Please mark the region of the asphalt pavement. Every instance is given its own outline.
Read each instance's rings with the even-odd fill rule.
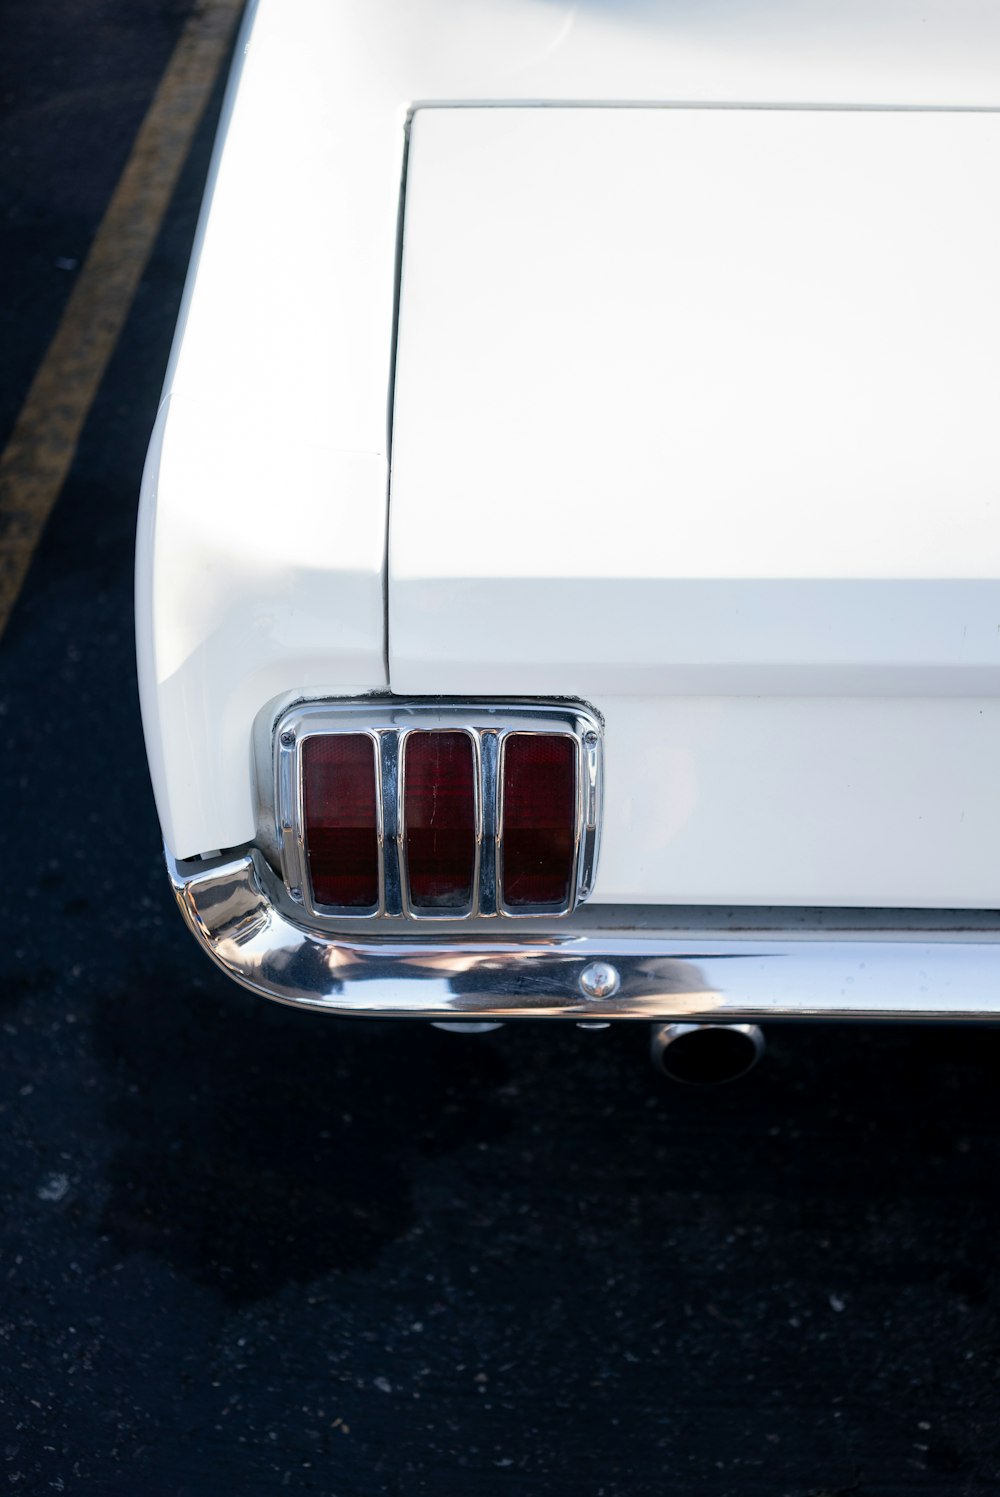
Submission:
[[[530,1022],[474,1038],[403,1023],[338,1022],[269,1005],[232,987],[193,946],[167,892],[141,739],[132,651],[132,544],[140,472],[167,355],[221,94],[218,86],[0,649],[3,838],[0,967],[0,1442],[6,1491],[167,1497],[297,1492],[334,1497],[648,1497],[939,1497],[1000,1490],[1000,1033],[989,1029],[789,1026],[772,1030],[767,1058],[745,1082],[709,1093],[672,1087],[652,1074],[643,1025],[596,1032]],[[0,2],[0,449],[45,349],[190,6],[167,0]]]

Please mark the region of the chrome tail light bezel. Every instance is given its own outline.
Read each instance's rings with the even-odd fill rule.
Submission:
[[[273,824],[282,877],[291,898],[317,925],[364,925],[376,920],[397,918],[425,922],[490,918],[561,917],[571,913],[593,890],[599,849],[603,791],[603,730],[597,713],[580,703],[452,703],[364,699],[349,701],[313,701],[297,703],[283,712],[273,726]],[[517,733],[553,734],[571,738],[576,750],[576,822],[568,900],[559,905],[505,907],[502,895],[502,769],[505,740]],[[379,900],[377,908],[362,910],[323,906],[314,900],[307,854],[303,788],[303,748],[311,737],[339,733],[362,734],[372,737],[376,771]],[[411,901],[406,861],[405,790],[405,742],[410,734],[423,731],[460,731],[469,735],[473,746],[476,856],[471,900],[465,909],[420,908]]]

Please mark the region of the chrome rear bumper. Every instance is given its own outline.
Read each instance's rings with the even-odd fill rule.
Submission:
[[[619,912],[596,906],[555,933],[500,929],[488,935],[403,933],[322,935],[302,927],[282,908],[261,855],[249,851],[205,865],[168,863],[174,892],[188,925],[220,968],[252,991],[288,1004],[345,1015],[441,1020],[518,1018],[767,1020],[776,1018],[978,1020],[1000,1018],[1000,912],[662,910],[651,928],[649,911]],[[618,984],[594,979],[594,965],[614,968]],[[587,988],[605,990],[605,996],[587,997]]]

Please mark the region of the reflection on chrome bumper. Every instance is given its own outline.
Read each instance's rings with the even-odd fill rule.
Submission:
[[[176,898],[191,929],[219,966],[245,987],[279,1001],[339,1014],[425,1018],[722,1019],[826,1018],[983,1019],[1000,1017],[1000,914],[974,912],[809,912],[807,927],[800,911],[703,911],[679,925],[677,910],[663,909],[662,922],[650,927],[650,912],[621,912],[592,906],[584,924],[574,923],[554,932],[442,933],[322,934],[302,928],[273,898],[267,868],[252,851],[206,865],[168,863]]]

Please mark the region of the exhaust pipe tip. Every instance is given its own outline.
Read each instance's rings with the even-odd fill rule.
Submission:
[[[665,1023],[652,1026],[651,1055],[657,1069],[672,1080],[689,1085],[719,1085],[735,1081],[752,1070],[764,1052],[765,1042],[761,1029],[755,1024]]]

